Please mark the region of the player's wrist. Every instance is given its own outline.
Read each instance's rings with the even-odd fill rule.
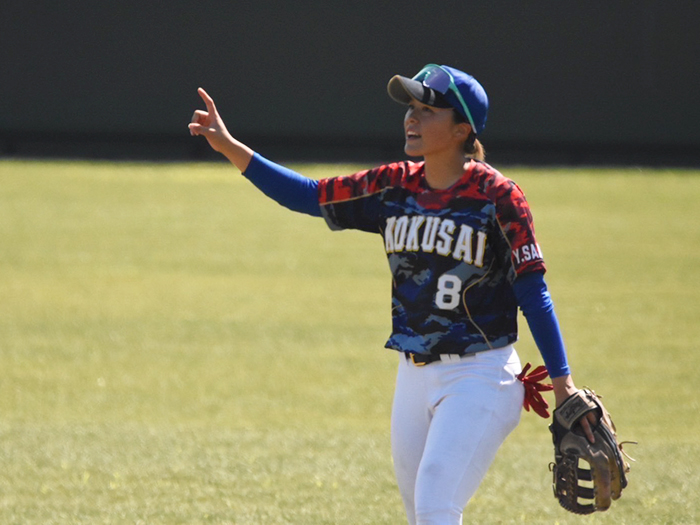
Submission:
[[[227,133],[223,140],[222,149],[219,151],[244,174],[254,154],[253,150],[244,144],[234,139],[231,135]]]
[[[565,400],[578,391],[577,387],[576,387],[570,374],[557,377],[552,379],[553,390],[555,397],[555,406],[557,407],[561,405]]]

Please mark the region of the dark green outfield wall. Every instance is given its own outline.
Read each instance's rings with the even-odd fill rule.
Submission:
[[[426,62],[448,63],[474,74],[486,87],[492,106],[483,142],[494,148],[537,151],[584,150],[593,144],[602,151],[643,150],[653,143],[662,149],[687,154],[700,149],[700,1],[443,1],[439,2],[361,1],[171,1],[167,2],[0,0],[0,152],[11,153],[83,145],[89,149],[101,141],[129,150],[145,144],[191,148],[185,125],[198,102],[195,89],[202,84],[215,98],[231,130],[261,149],[287,144],[287,154],[314,156],[317,144],[345,153],[375,145],[379,154],[400,152],[402,109],[387,98],[384,85],[393,73],[412,75]]]

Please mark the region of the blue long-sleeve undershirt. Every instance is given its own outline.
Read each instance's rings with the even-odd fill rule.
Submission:
[[[318,181],[303,176],[289,169],[270,161],[255,153],[243,175],[267,196],[284,206],[294,211],[318,217],[322,217],[318,196]]]
[[[534,340],[544,360],[549,374],[553,378],[570,374],[567,356],[559,324],[550,295],[542,272],[531,272],[519,276],[512,285],[519,306],[525,317]]]
[[[570,374],[562,336],[551,298],[542,272],[531,272],[518,277],[513,284],[513,289],[520,307],[527,321],[534,340],[544,360],[548,371],[552,378]],[[318,182],[270,161],[255,153],[244,173],[245,177],[267,196],[291,210],[317,217],[322,217],[318,196]]]

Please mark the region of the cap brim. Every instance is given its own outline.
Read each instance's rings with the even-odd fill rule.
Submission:
[[[394,100],[402,104],[408,104],[414,99],[424,104],[435,107],[444,108],[452,107],[450,103],[438,92],[432,89],[425,87],[421,82],[397,75],[390,79],[387,86],[387,90],[390,97]]]

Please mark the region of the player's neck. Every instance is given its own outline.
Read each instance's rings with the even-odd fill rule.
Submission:
[[[467,160],[461,152],[449,152],[449,153],[438,155],[425,156],[425,179],[429,186],[434,189],[446,189],[452,186],[463,176]]]

